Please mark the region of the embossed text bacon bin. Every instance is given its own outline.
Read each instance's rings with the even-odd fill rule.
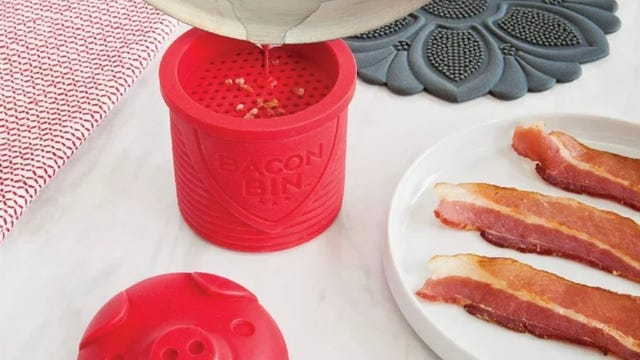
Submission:
[[[333,222],[341,208],[344,186],[347,117],[347,108],[354,92],[356,76],[355,61],[347,46],[340,40],[308,44],[261,48],[251,43],[224,37],[193,28],[176,40],[163,57],[160,68],[160,83],[163,96],[170,110],[172,142],[178,205],[185,220],[197,234],[215,244],[240,251],[272,251],[291,247],[309,240],[321,233]]]

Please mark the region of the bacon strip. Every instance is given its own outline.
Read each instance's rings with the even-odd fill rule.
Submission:
[[[594,149],[579,142],[574,138],[564,133],[555,131],[546,135],[543,123],[539,122],[528,126],[517,126],[514,132],[512,140],[512,147],[519,154],[532,160],[537,161],[536,170],[542,178],[553,185],[574,193],[584,193],[599,197],[608,198],[630,207],[636,210],[640,210],[640,160]]]
[[[600,210],[569,198],[548,196],[538,193],[486,184],[472,183],[455,185],[439,182],[434,189],[442,199],[433,214],[444,224],[455,228],[481,231],[481,236],[487,241],[497,246],[515,249],[521,252],[545,255],[553,255],[571,259],[640,283],[640,226],[632,220],[609,211]]]
[[[451,303],[463,306],[467,312],[482,319],[522,333],[527,332],[538,337],[563,340],[600,349],[605,354],[610,352],[624,359],[640,359],[640,298],[616,293],[600,288],[591,287],[575,283],[548,272],[536,269],[513,259],[484,257],[473,255],[462,254],[453,256],[435,256],[428,262],[431,276],[417,293],[420,298],[430,301]]]

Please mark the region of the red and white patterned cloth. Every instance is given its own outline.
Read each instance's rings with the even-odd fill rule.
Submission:
[[[162,14],[139,0],[0,0],[0,242],[4,239],[21,214],[42,188],[59,170],[130,87],[177,25],[176,21]]]

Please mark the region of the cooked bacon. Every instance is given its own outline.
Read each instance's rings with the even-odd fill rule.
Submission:
[[[605,354],[610,352],[624,359],[640,359],[640,297],[620,294],[603,289],[575,283],[548,272],[537,269],[512,259],[483,257],[475,255],[462,254],[453,256],[435,256],[429,262],[430,277],[416,295],[431,302],[443,302],[457,304],[476,317],[522,333],[526,332],[541,338],[563,340],[597,348]]]
[[[509,248],[528,253],[537,253],[543,255],[553,255],[575,260],[640,283],[640,226],[632,220],[612,212],[598,209],[568,198],[551,196],[510,188],[505,188],[487,184],[471,183],[457,185],[441,183],[435,185],[435,192],[442,198],[434,214],[444,224],[455,228],[481,231],[481,236],[487,241],[497,246]]]
[[[536,170],[542,178],[553,185],[574,193],[584,193],[599,197],[608,198],[640,211],[640,159],[631,158],[591,148],[579,142],[574,138],[564,133],[555,131],[548,134],[544,132],[544,123],[536,123],[529,126],[517,126],[514,132],[512,140],[512,147],[519,154],[532,160],[537,161]]]

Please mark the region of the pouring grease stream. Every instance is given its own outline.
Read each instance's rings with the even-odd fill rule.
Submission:
[[[261,52],[263,57],[263,62],[264,78],[268,87],[273,88],[277,85],[277,80],[271,75],[270,68],[271,59],[270,61],[270,50],[274,47],[271,45],[261,44],[263,45],[257,45],[261,48]]]

